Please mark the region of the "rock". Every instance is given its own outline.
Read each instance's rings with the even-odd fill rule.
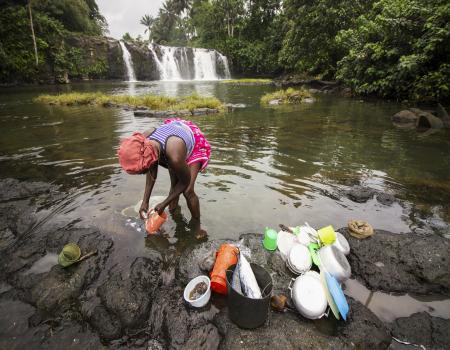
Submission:
[[[403,110],[393,115],[391,118],[392,121],[397,124],[410,124],[415,125],[417,121],[418,117],[417,115],[410,110]]]
[[[349,235],[347,228],[338,229],[348,239],[351,249],[348,259],[352,269],[352,274],[362,281],[370,290],[382,290],[388,292],[429,294],[450,294],[450,242],[446,239],[436,235],[423,237],[412,234],[395,234],[387,231],[375,230],[375,234],[368,238],[361,240],[356,239]],[[383,264],[377,264],[373,262],[380,262]]]
[[[41,182],[22,182],[15,179],[8,178],[0,181],[0,202],[3,202],[15,200],[19,200],[31,198],[35,198],[39,196],[44,194],[48,195],[54,193],[58,187],[56,186]]]
[[[393,204],[396,200],[394,196],[390,194],[384,192],[380,192],[376,194],[376,198],[378,202],[384,205],[389,206]]]
[[[273,349],[275,344],[277,349],[386,349],[391,341],[387,328],[371,312],[358,302],[350,301],[352,313],[348,321],[340,323],[336,331],[335,321],[326,319],[311,321],[290,312],[286,313],[270,313],[269,320],[263,326],[253,330],[241,329],[229,321],[226,307],[214,320],[224,338],[218,349]]]
[[[352,90],[349,88],[348,87],[341,89],[340,94],[343,97],[352,97],[353,95]]]
[[[201,115],[206,115],[208,112],[208,108],[197,108],[193,110],[192,113],[194,116]]]
[[[190,111],[186,109],[184,110],[177,111],[177,114],[181,116],[190,116],[192,115]]]
[[[134,113],[135,116],[146,117],[153,117],[155,113],[154,111],[148,110],[135,110]]]
[[[347,192],[347,197],[351,200],[358,203],[364,203],[371,199],[372,199],[375,194],[375,190],[372,189],[367,187],[355,186],[357,187],[354,187],[348,191]]]
[[[153,293],[158,285],[161,268],[161,256],[154,251],[150,257],[142,257],[135,259],[131,266],[129,276],[124,276],[116,269],[111,270],[109,279],[98,288],[97,293],[103,304],[112,315],[117,315],[123,328],[131,328],[139,326],[146,316],[151,305]]]
[[[158,290],[154,297],[148,321],[149,329],[153,338],[159,339],[165,339],[169,344],[169,348],[174,349],[216,349],[220,341],[220,336],[216,327],[211,322],[219,310],[210,303],[202,309],[195,309],[187,307],[183,300],[183,288],[175,286],[166,290],[162,289]]]
[[[393,336],[399,340],[425,346],[428,349],[448,349],[450,342],[450,334],[448,331],[450,328],[450,320],[430,316],[427,312],[422,312],[420,313],[416,313],[408,317],[404,317],[396,319],[391,326]]]
[[[444,127],[449,128],[450,128],[450,117],[447,112],[445,108],[439,103],[437,105],[436,111],[437,117],[438,117],[443,121],[444,125]]]
[[[418,118],[416,122],[416,128],[421,129],[439,129],[444,127],[443,121],[437,117],[427,112],[421,111],[421,113],[417,114]]]
[[[389,329],[366,307],[362,304],[350,298],[348,298],[350,308],[349,319],[345,322],[339,323],[338,332],[340,339],[348,344],[357,349],[387,349],[387,348],[391,342],[391,337],[389,333]]]
[[[226,243],[231,243],[234,241],[228,240],[213,240],[196,245],[189,248],[185,250],[180,258],[177,271],[176,276],[179,282],[185,285],[192,279],[198,276],[203,274],[202,270],[206,267],[203,264],[204,260],[214,255],[216,251],[217,251],[221,244]]]
[[[99,305],[90,310],[89,319],[88,317],[89,322],[94,329],[96,329],[102,339],[109,340],[116,339],[120,337],[121,333],[121,325],[118,319],[110,315],[106,309],[106,308],[101,305]]]
[[[219,110],[217,109],[211,108],[207,108],[207,114],[215,114],[219,112]]]
[[[281,104],[281,100],[279,99],[273,99],[275,100],[270,100],[268,104],[271,105],[279,105]]]

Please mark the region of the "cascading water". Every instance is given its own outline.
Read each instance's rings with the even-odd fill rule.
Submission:
[[[130,82],[135,82],[136,80],[131,54],[129,52],[124,42],[120,41],[120,45],[122,50],[123,58],[126,67],[128,80]]]
[[[176,81],[183,80],[211,80],[228,79],[231,77],[227,58],[215,50],[202,49],[196,48],[176,47],[172,47],[153,44],[149,44],[149,48],[155,60],[160,76],[160,80],[172,80]],[[220,68],[216,63],[219,62]]]

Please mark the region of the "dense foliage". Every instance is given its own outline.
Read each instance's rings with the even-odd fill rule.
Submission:
[[[100,61],[93,65],[83,65],[83,57],[89,54],[68,44],[65,39],[74,33],[82,35],[101,35],[106,28],[106,22],[99,12],[95,0],[34,0],[30,3],[26,1],[0,1],[0,82],[24,81],[29,82],[40,80],[41,76],[52,74],[57,77],[64,74],[77,77],[86,76],[95,76],[106,70],[105,63]],[[31,6],[33,26],[31,24],[29,3]],[[34,50],[33,33],[35,38],[37,57]]]
[[[160,44],[200,46],[218,49],[227,55],[232,62],[236,73],[248,75],[273,75],[283,73],[293,73],[304,76],[342,80],[360,94],[372,94],[400,99],[439,100],[449,99],[450,63],[450,4],[443,0],[239,0],[166,0],[156,17],[143,18],[141,23],[146,26],[150,40]]]

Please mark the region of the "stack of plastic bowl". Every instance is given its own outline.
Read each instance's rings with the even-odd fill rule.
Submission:
[[[290,271],[297,275],[302,274],[310,270],[312,265],[312,259],[309,250],[304,246],[300,244],[295,244],[290,250],[286,263]]]

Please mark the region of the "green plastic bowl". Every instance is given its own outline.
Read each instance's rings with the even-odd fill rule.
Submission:
[[[81,256],[81,252],[80,248],[77,244],[73,243],[68,243],[70,244],[65,245],[60,253],[58,257],[58,261],[59,265],[63,267],[67,267],[77,262]]]
[[[264,248],[271,251],[276,250],[277,246],[277,237],[278,235],[276,231],[272,229],[266,228],[265,231],[264,235],[263,244]]]

